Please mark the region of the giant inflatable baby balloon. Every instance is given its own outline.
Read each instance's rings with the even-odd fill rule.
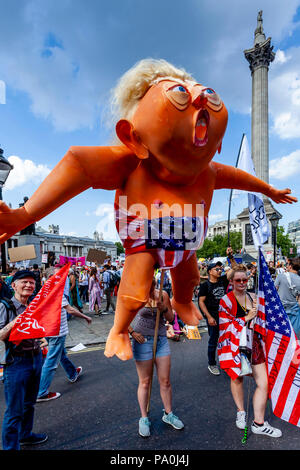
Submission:
[[[105,356],[117,355],[122,361],[131,358],[132,352],[127,328],[138,311],[147,301],[154,271],[158,267],[171,269],[173,295],[172,305],[184,322],[191,325],[197,325],[201,316],[192,299],[194,287],[200,281],[195,251],[205,238],[209,210],[214,190],[222,188],[234,188],[263,193],[277,203],[291,203],[296,201],[289,189],[279,190],[239,169],[212,161],[216,151],[220,151],[227,123],[227,110],[218,94],[212,89],[195,81],[189,74],[162,60],[147,59],[141,61],[121,78],[114,92],[114,104],[118,107],[119,115],[116,124],[116,133],[120,141],[117,145],[102,147],[71,147],[66,154],[23,207],[13,210],[2,202],[0,208],[0,242],[4,241],[21,229],[42,218],[73,197],[91,187],[116,191],[115,210],[117,228],[126,252],[126,259],[118,294],[114,325],[107,340]]]

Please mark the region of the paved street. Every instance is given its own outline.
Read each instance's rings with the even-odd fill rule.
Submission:
[[[70,332],[68,340],[69,346],[80,343],[86,344],[89,337],[91,345],[82,352],[72,353],[71,357],[76,366],[81,365],[84,372],[76,384],[71,384],[67,381],[63,369],[59,366],[50,391],[58,391],[63,395],[57,400],[36,404],[35,432],[48,432],[49,440],[38,448],[42,450],[138,450],[184,450],[276,450],[299,450],[300,429],[273,416],[269,404],[266,418],[272,424],[281,428],[284,436],[278,440],[250,435],[246,447],[241,444],[243,433],[235,427],[235,409],[229,388],[229,380],[226,374],[216,377],[211,375],[207,369],[206,353],[207,347],[207,332],[202,333],[202,340],[189,340],[183,337],[179,343],[171,341],[172,361],[173,411],[185,422],[185,429],[181,431],[174,430],[161,421],[162,407],[156,377],[154,379],[151,402],[150,417],[152,424],[151,437],[146,439],[139,437],[138,430],[139,411],[136,397],[137,377],[134,360],[123,362],[116,358],[108,359],[103,353],[105,337],[113,321],[113,315],[107,315],[94,320],[91,327],[86,327],[82,321],[74,318],[69,322]],[[0,387],[0,420],[2,421],[4,408],[3,383]],[[251,395],[254,387],[251,379]],[[98,341],[93,341],[98,334]]]

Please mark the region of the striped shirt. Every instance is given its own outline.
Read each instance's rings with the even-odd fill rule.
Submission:
[[[61,314],[61,320],[60,329],[58,337],[66,336],[69,332],[67,318],[67,312],[65,308],[63,308],[70,304],[67,296],[69,292],[69,281],[67,277],[65,285],[62,299]]]

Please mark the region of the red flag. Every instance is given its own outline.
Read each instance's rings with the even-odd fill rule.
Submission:
[[[50,277],[36,296],[23,313],[19,315],[9,337],[9,341],[17,343],[25,339],[39,338],[49,336],[56,336],[59,334],[61,317],[61,307],[64,288],[66,280],[70,267],[70,263],[61,268],[57,273]]]

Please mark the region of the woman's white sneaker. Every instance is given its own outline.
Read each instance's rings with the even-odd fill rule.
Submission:
[[[277,438],[282,436],[282,431],[277,428],[272,427],[266,420],[262,426],[259,426],[254,423],[255,422],[252,423],[251,428],[252,433],[256,434],[265,435],[265,436]]]
[[[237,413],[236,422],[236,426],[240,429],[245,429],[246,425],[246,412],[244,411],[238,411]]]
[[[147,418],[149,417],[141,417],[139,420],[139,435],[143,437],[149,437],[150,435],[150,420]]]

